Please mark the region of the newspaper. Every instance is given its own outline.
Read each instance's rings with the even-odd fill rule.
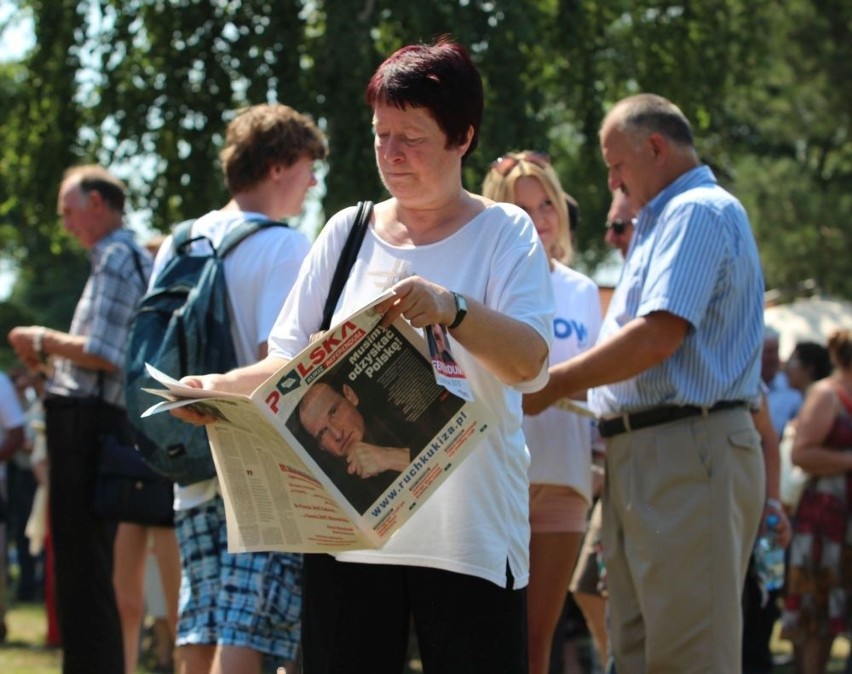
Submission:
[[[388,297],[386,293],[324,334],[247,396],[186,387],[149,365],[149,372],[165,388],[145,390],[166,399],[146,411],[143,416],[187,405],[216,419],[206,427],[226,509],[228,546],[230,552],[257,551],[328,552],[381,547],[415,513],[495,425],[489,409],[480,402],[459,397],[436,383],[425,338],[400,317],[386,328],[380,325],[381,316],[371,308]]]
[[[588,407],[586,401],[575,400],[568,398],[561,398],[552,405],[556,408],[560,409],[593,419],[598,419],[595,415]]]

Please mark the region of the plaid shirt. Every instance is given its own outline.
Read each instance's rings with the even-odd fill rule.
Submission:
[[[137,304],[145,292],[152,265],[150,255],[136,243],[130,230],[121,227],[111,232],[96,243],[91,252],[91,273],[76,307],[70,330],[71,335],[86,336],[85,352],[102,358],[116,365],[118,369],[103,376],[103,399],[108,402],[124,408],[124,364],[129,325]],[[68,359],[57,358],[53,377],[47,388],[49,393],[65,396],[86,397],[99,395],[98,371],[80,367]]]

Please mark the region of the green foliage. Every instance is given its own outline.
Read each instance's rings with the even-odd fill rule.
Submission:
[[[346,0],[327,0],[319,4],[315,27],[320,34],[312,44],[315,49],[314,75],[317,113],[324,120],[330,147],[330,169],[326,179],[326,194],[323,205],[326,212],[330,214],[361,199],[378,200],[382,193],[372,152],[371,115],[364,101],[364,91],[370,76],[384,55],[377,50],[371,35],[372,26],[377,21],[375,3],[366,2],[360,11],[353,11],[357,7]]]
[[[25,308],[10,302],[2,302],[0,305],[0,334],[5,335],[13,328],[20,325],[30,325],[35,323],[33,314],[25,309]],[[6,371],[15,364],[16,358],[10,348],[0,349],[0,370]]]
[[[2,337],[14,326],[5,322],[16,318],[25,323],[37,323],[68,328],[88,263],[78,248],[72,247],[57,225],[55,193],[64,169],[84,158],[78,141],[79,111],[73,103],[77,90],[76,79],[80,66],[78,41],[84,8],[72,0],[56,0],[31,5],[38,48],[21,63],[5,65],[2,74],[3,105],[2,148],[0,161],[0,252],[22,270],[10,301],[3,305]],[[12,356],[4,338],[0,343],[0,362],[8,362]]]
[[[785,11],[767,14],[764,63],[757,77],[738,86],[729,101],[730,116],[722,140],[732,154],[733,186],[749,208],[763,262],[768,285],[788,294],[798,292],[805,283],[829,294],[852,298],[852,279],[845,269],[852,240],[852,195],[848,192],[852,179],[852,96],[848,83],[849,64],[852,60],[852,7],[847,3],[834,3],[821,0],[796,0],[785,5]]]
[[[114,0],[103,4],[103,23],[108,27],[89,41],[98,58],[99,83],[92,90],[94,105],[87,111],[92,133],[89,150],[108,164],[128,162],[139,170],[142,180],[130,180],[139,203],[152,211],[154,226],[165,231],[174,222],[222,204],[228,199],[217,163],[224,128],[236,109],[278,97],[298,108],[306,103],[304,76],[299,61],[304,28],[297,19],[302,4],[296,0],[270,2],[249,0],[238,3],[210,3],[203,0],[164,2],[157,0]]]
[[[526,148],[548,151],[567,191],[580,201],[582,220],[577,236],[578,260],[592,270],[605,253],[602,224],[610,199],[596,136],[602,119],[614,101],[637,91],[654,91],[673,99],[694,123],[700,154],[749,208],[770,286],[793,289],[810,278],[824,291],[852,297],[844,265],[852,234],[850,115],[852,104],[848,75],[852,54],[852,5],[829,0],[664,2],[659,0],[438,0],[423,3],[382,0],[249,0],[210,3],[203,0],[20,0],[17,4],[33,16],[36,46],[21,62],[0,65],[3,123],[0,133],[0,253],[23,270],[11,301],[43,322],[64,328],[86,272],[86,258],[62,236],[54,214],[55,192],[65,166],[92,160],[111,166],[131,186],[132,204],[157,229],[221,205],[226,198],[217,159],[224,129],[237,108],[258,102],[282,101],[314,116],[328,133],[331,151],[322,206],[327,215],[362,198],[381,199],[384,192],[375,169],[365,87],[376,66],[398,46],[450,33],[469,48],[482,73],[486,89],[486,111],[477,151],[468,160],[464,174],[466,188],[477,191],[491,161],[507,151]]]

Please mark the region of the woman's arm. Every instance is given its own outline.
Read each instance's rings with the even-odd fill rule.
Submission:
[[[531,326],[496,311],[466,296],[468,311],[462,323],[451,331],[452,336],[502,382],[508,385],[515,385],[534,379],[539,373],[548,356],[548,347],[545,341]],[[383,325],[390,325],[399,315],[403,315],[415,328],[422,328],[435,323],[445,325],[452,324],[456,316],[455,300],[452,291],[417,276],[412,276],[396,284],[393,288],[396,295],[376,307],[377,311],[384,314]]]
[[[852,470],[852,453],[829,448],[823,445],[840,410],[840,404],[833,389],[833,381],[824,379],[812,386],[799,413],[794,444],[791,454],[792,462],[811,475],[832,475]]]
[[[759,411],[753,412],[753,420],[760,437],[764,456],[766,488],[766,505],[764,511],[764,523],[770,511],[778,517],[778,523],[775,527],[775,535],[779,544],[786,548],[789,544],[792,534],[790,523],[780,501],[780,462],[779,439],[768,412],[768,403],[764,394]]]
[[[232,370],[223,374],[212,374],[188,376],[181,379],[181,383],[190,387],[224,392],[249,394],[287,363],[286,359],[271,356],[267,357],[253,364]],[[198,413],[186,407],[181,407],[170,410],[172,415],[184,421],[197,425],[202,425],[215,421],[215,417]]]
[[[766,483],[766,499],[776,501],[780,501],[780,463],[779,440],[768,412],[768,404],[764,394],[760,409],[752,413],[754,424],[760,436],[764,456]]]

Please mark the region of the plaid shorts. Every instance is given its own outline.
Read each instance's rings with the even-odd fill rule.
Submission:
[[[223,498],[219,497],[189,510],[176,512],[176,531],[180,547],[182,572],[179,602],[177,646],[211,644],[245,647],[273,658],[279,663],[295,659],[300,639],[302,557],[297,554],[275,553],[244,553],[232,554],[228,552]]]

